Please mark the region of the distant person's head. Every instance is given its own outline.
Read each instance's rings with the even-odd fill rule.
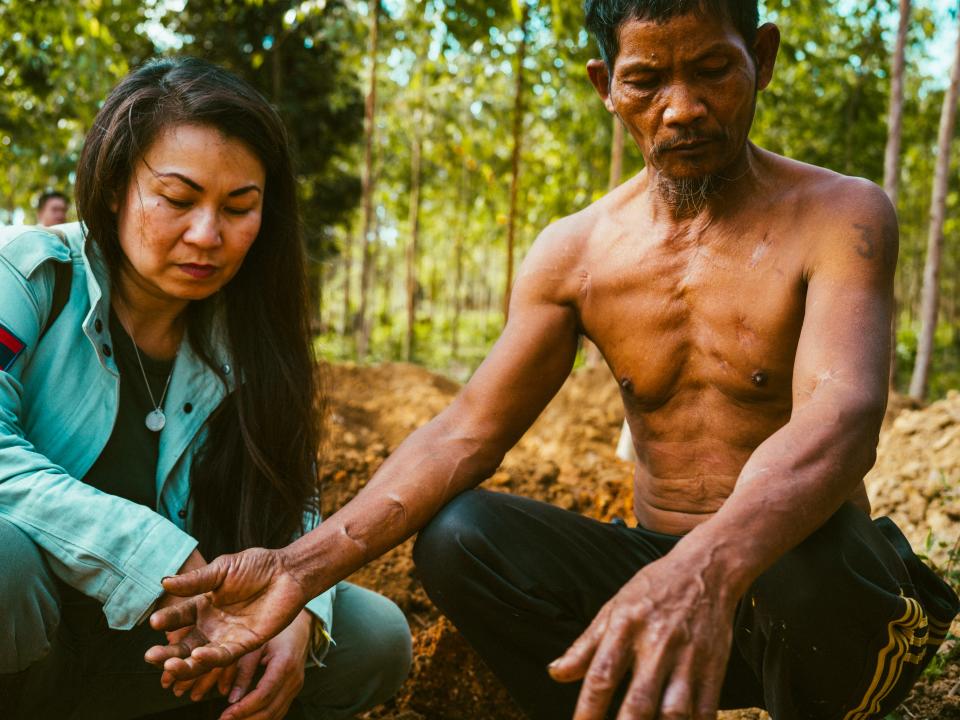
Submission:
[[[758,0],[585,0],[586,25],[596,38],[602,59],[588,62],[589,76],[608,110],[619,117],[635,141],[658,182],[669,192],[677,185],[708,193],[743,156],[755,112],[757,93],[769,84],[779,44],[779,31],[772,23],[758,27]]]
[[[38,224],[47,227],[62,224],[66,222],[66,215],[69,202],[66,195],[57,191],[48,191],[42,193],[37,203],[37,220]]]
[[[197,504],[195,533],[205,554],[216,554],[256,544],[272,547],[284,545],[294,533],[315,490],[311,483],[319,433],[308,318],[308,296],[294,175],[286,130],[277,112],[256,89],[229,71],[197,58],[154,59],[124,77],[105,100],[86,138],[77,170],[76,195],[78,215],[110,271],[112,303],[143,297],[185,319],[188,341],[226,383],[228,373],[245,380],[224,404],[232,409],[214,415],[206,448],[193,467],[192,496]],[[220,318],[231,357],[229,366],[213,361],[210,347],[213,317]]]

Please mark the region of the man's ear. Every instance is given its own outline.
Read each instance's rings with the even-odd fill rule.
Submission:
[[[593,59],[587,62],[587,71],[593,85],[608,111],[614,113],[614,107],[610,95],[610,73],[605,61],[598,59]]]
[[[760,91],[765,89],[771,81],[780,43],[780,32],[777,26],[771,23],[767,23],[758,28],[753,49],[757,64],[757,90]]]

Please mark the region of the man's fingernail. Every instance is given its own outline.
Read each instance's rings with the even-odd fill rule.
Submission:
[[[242,689],[236,686],[231,692],[229,696],[228,700],[231,704],[237,702],[241,699],[242,695]]]

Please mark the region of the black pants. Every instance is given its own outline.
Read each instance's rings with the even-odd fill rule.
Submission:
[[[720,708],[764,707],[775,720],[862,720],[884,716],[901,702],[945,636],[959,605],[955,593],[915,556],[905,538],[888,518],[872,521],[861,511],[846,504],[827,523],[777,562],[752,585],[737,607],[732,648]],[[535,500],[475,489],[456,498],[420,533],[413,555],[430,598],[451,619],[531,717],[546,720],[571,718],[580,686],[557,684],[549,678],[545,665],[561,656],[602,607],[639,569],[668,553],[680,538],[616,524],[605,524]]]

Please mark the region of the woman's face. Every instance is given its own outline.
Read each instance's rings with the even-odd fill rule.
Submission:
[[[125,195],[117,206],[119,239],[126,261],[119,277],[128,299],[145,294],[154,301],[180,302],[204,299],[219,290],[236,274],[260,229],[265,185],[265,169],[256,155],[243,143],[209,126],[188,124],[171,127],[162,132],[138,161]]]

